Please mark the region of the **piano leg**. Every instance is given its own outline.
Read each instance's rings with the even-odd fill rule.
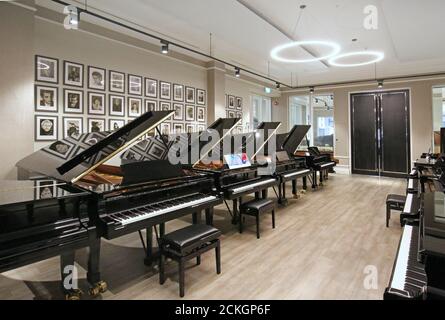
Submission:
[[[303,182],[303,189],[306,190],[307,190],[307,177],[305,176],[302,178]]]
[[[282,182],[282,183],[278,185],[279,191],[279,196],[278,203],[283,206],[286,206],[287,204],[286,194],[285,189],[285,182]]]
[[[258,200],[260,199],[260,192],[255,192],[255,199]]]
[[[159,231],[160,229],[159,234],[160,232],[159,237],[163,237],[165,234],[165,223],[162,223],[158,226],[160,227]]]
[[[144,264],[148,266],[151,266],[154,260],[153,253],[153,227],[151,226],[147,228],[146,229],[146,251],[144,260]]]
[[[268,189],[263,189],[261,192],[262,199],[267,199],[268,195]]]
[[[282,186],[284,183],[284,182],[278,185],[278,203],[280,203],[281,205],[283,197],[282,196]]]
[[[320,170],[319,175],[320,182],[320,186],[324,185],[323,184],[323,180],[324,170]]]
[[[214,210],[213,207],[211,208],[207,208],[205,211],[206,224],[208,225],[213,226],[213,214]]]
[[[102,281],[100,275],[100,254],[101,242],[100,237],[90,242],[87,278],[88,281],[91,286],[88,293],[92,296],[96,296],[107,291],[107,286],[106,282]]]
[[[238,199],[233,199],[233,211],[232,224],[236,224],[238,221]]]
[[[317,171],[315,170],[313,170],[312,175],[312,187],[314,190],[317,186]]]
[[[66,300],[79,300],[81,296],[82,292],[77,286],[77,280],[79,279],[73,278],[77,276],[77,274],[73,268],[75,268],[74,262],[75,260],[75,251],[64,252],[60,256],[60,263],[61,283],[60,283],[62,291],[64,294]]]

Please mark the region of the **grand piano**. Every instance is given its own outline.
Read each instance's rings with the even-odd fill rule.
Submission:
[[[50,257],[60,255],[63,266],[73,264],[75,249],[89,247],[89,257],[87,279],[91,285],[90,294],[95,295],[106,291],[106,283],[100,279],[100,237],[111,239],[137,231],[146,230],[145,261],[151,262],[153,251],[152,235],[153,227],[185,215],[199,215],[205,209],[207,222],[211,221],[212,207],[223,202],[213,190],[213,178],[204,174],[185,170],[179,166],[161,160],[143,161],[130,161],[122,165],[118,155],[130,148],[172,115],[173,111],[153,111],[144,114],[118,130],[111,132],[98,132],[73,136],[54,143],[34,153],[18,162],[17,166],[22,169],[44,177],[44,180],[54,180],[52,197],[48,192],[42,192],[42,180],[18,182],[27,185],[34,183],[41,188],[36,190],[41,199],[25,198],[21,200],[13,198],[1,206],[0,262],[3,271]],[[155,156],[160,156],[163,144],[152,140],[152,143],[144,146]],[[79,298],[79,291],[64,290],[68,298]]]

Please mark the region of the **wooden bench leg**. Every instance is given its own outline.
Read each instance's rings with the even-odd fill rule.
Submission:
[[[275,227],[275,211],[273,208],[272,213],[272,225],[274,229]]]
[[[239,233],[241,234],[243,231],[243,218],[241,210],[240,209],[239,218]]]
[[[199,265],[201,264],[201,256],[198,256],[196,257],[197,265]]]
[[[183,258],[180,258],[178,262],[179,262],[179,289],[180,297],[184,297],[185,292],[184,294],[185,276],[185,262]]]
[[[386,206],[386,227],[389,227],[390,214],[391,208],[390,210],[390,206],[388,203]]]
[[[220,241],[218,238],[217,243],[217,245],[215,249],[216,260],[216,264],[217,274],[220,274],[221,272],[221,260],[220,245]]]
[[[159,282],[162,286],[163,285],[165,281],[164,266],[164,257],[162,253],[161,253],[159,257]]]
[[[260,216],[259,218],[259,212],[256,216],[256,223],[257,239],[261,238],[260,237],[260,225],[259,220]]]

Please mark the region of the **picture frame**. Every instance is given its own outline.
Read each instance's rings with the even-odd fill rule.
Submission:
[[[174,134],[179,134],[184,133],[184,124],[182,123],[174,123],[173,126],[173,130]]]
[[[126,82],[125,81],[126,78],[125,73],[112,70],[109,70],[109,90],[110,92],[119,93],[125,93]]]
[[[196,104],[199,105],[205,105],[206,103],[206,91],[201,89],[196,89]]]
[[[173,110],[174,108],[175,112],[173,116],[173,120],[180,120],[180,121],[184,120],[184,105],[182,104],[174,103],[173,106]]]
[[[157,100],[155,100],[145,99],[145,104],[144,102],[145,107],[144,112],[154,111],[158,111]]]
[[[92,66],[88,66],[88,89],[103,91],[105,91],[106,87],[106,70],[102,68]]]
[[[109,98],[109,115],[112,116],[125,116],[125,97],[120,95],[111,95],[110,93]]]
[[[169,135],[171,131],[171,124],[169,123],[163,122],[165,123],[161,123],[160,128],[160,132],[164,135]]]
[[[242,110],[242,98],[240,97],[236,97],[235,102],[235,106],[237,110]]]
[[[105,115],[106,113],[106,97],[105,93],[92,92],[88,92],[88,114],[93,115]]]
[[[191,105],[186,105],[185,110],[185,120],[188,121],[195,121],[195,106]]]
[[[163,81],[160,81],[160,99],[169,100],[171,100],[171,83]]]
[[[206,108],[197,106],[196,111],[196,121],[201,122],[205,122],[206,120]]]
[[[83,102],[83,98],[84,92],[80,90],[77,90],[64,88],[64,113],[79,114],[83,114],[84,111],[83,106],[84,106]]]
[[[35,87],[35,111],[48,112],[58,112],[58,87],[49,86],[45,86],[36,84]]]
[[[160,111],[167,111],[171,110],[171,103],[169,102],[160,101],[159,108]]]
[[[235,111],[228,110],[227,113],[227,117],[230,118],[236,118],[236,116]]]
[[[83,133],[83,118],[79,117],[63,117],[63,138],[77,136]]]
[[[83,87],[84,85],[84,65],[79,63],[64,60],[63,77],[63,84],[65,85],[79,87]]]
[[[106,131],[106,127],[105,126],[106,124],[105,119],[97,118],[87,118],[87,132],[90,133],[95,132],[99,132]]]
[[[196,126],[196,130],[199,132],[205,131],[206,130],[206,126],[202,124],[197,124]]]
[[[131,117],[139,117],[142,113],[142,98],[128,97],[128,105],[127,103],[128,109],[128,116]]]
[[[132,75],[134,74],[128,74],[128,94],[133,95],[142,96],[142,76]]]
[[[179,84],[173,84],[173,100],[176,101],[183,102],[184,100],[184,86]]]
[[[57,197],[57,181],[53,180],[35,180],[34,196],[36,200],[44,199],[48,199],[52,198]]]
[[[227,107],[230,109],[235,109],[235,96],[231,95],[227,95]]]
[[[195,130],[195,125],[191,123],[186,123],[185,132],[189,134],[193,133]]]
[[[114,119],[110,118],[109,121],[108,127],[110,131],[113,131],[118,129],[124,126],[125,124],[125,120],[123,119]]]
[[[53,141],[57,140],[58,134],[58,116],[40,115],[35,115],[35,141]]]
[[[146,97],[157,98],[158,94],[158,82],[156,79],[146,78],[145,79],[145,95]]]
[[[236,114],[236,118],[238,118],[242,119],[243,117],[243,116],[242,112],[237,111],[235,114]]]
[[[52,83],[56,84],[59,82],[58,77],[58,71],[59,59],[40,55],[35,55],[35,80],[41,82]]]
[[[190,103],[194,104],[195,102],[195,88],[191,87],[186,87],[185,93],[186,103]]]

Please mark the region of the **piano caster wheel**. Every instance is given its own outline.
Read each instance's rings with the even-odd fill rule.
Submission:
[[[89,289],[89,294],[94,297],[99,295],[99,294],[103,293],[107,291],[107,284],[105,281],[101,281],[97,283],[94,286]]]
[[[83,293],[80,289],[76,289],[71,291],[70,291],[65,294],[65,300],[80,300]]]

